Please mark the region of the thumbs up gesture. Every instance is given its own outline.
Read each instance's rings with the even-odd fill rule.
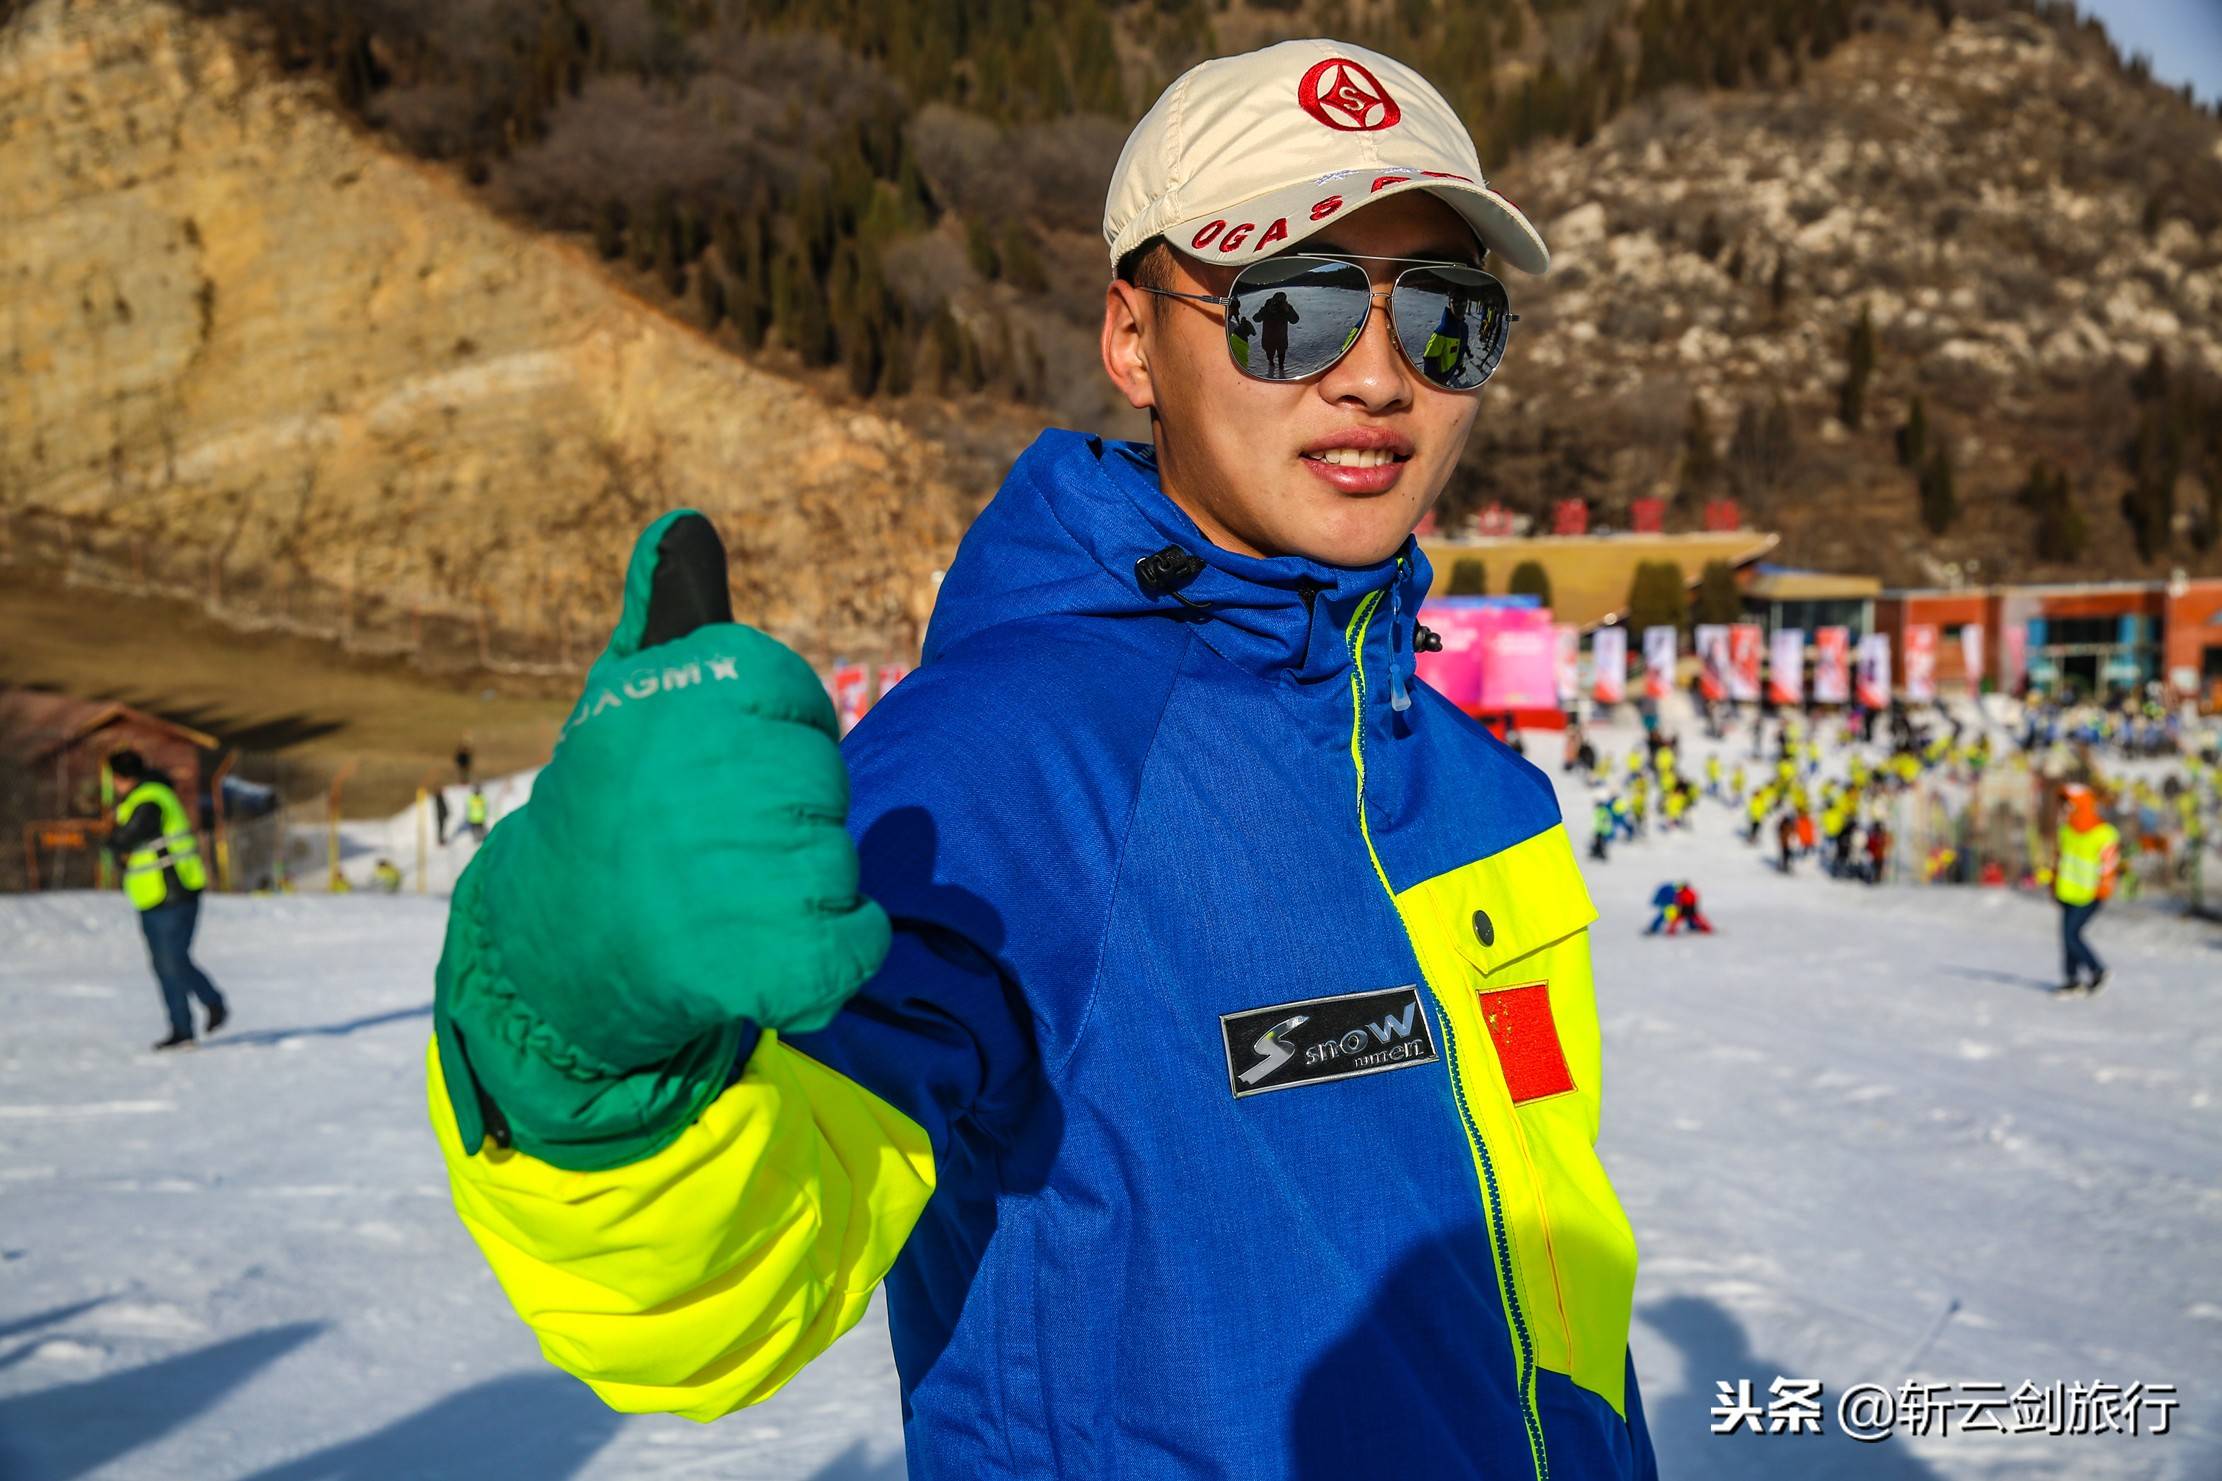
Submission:
[[[858,860],[845,826],[849,792],[832,707],[814,672],[786,646],[732,619],[724,549],[706,517],[685,509],[662,517],[641,534],[630,559],[621,616],[525,805],[503,818],[457,884],[438,973],[435,1015],[442,1070],[467,1150],[489,1135],[566,1169],[606,1168],[647,1156],[676,1136],[728,1082],[751,1026],[800,1033],[824,1027],[886,957],[890,928],[883,910],[858,893]]]

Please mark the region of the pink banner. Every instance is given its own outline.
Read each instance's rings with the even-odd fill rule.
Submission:
[[[1475,620],[1482,609],[1428,604],[1420,609],[1419,622],[1439,635],[1444,645],[1440,651],[1419,653],[1415,656],[1416,674],[1460,708],[1471,713],[1478,705],[1480,686],[1481,628]]]
[[[1730,697],[1739,702],[1756,702],[1760,695],[1760,668],[1763,632],[1758,624],[1736,624],[1729,628],[1730,667],[1729,674]]]
[[[1479,707],[1483,712],[1557,710],[1556,639],[1548,609],[1504,607],[1483,610]]]
[[[1826,704],[1845,704],[1850,697],[1849,652],[1849,629],[1841,626],[1817,628],[1814,635],[1816,649],[1812,683],[1814,700]]]
[[[1904,685],[1908,698],[1918,702],[1932,701],[1935,697],[1935,676],[1938,630],[1934,624],[1908,624],[1903,631],[1904,665]]]
[[[1432,604],[1422,607],[1419,620],[1442,638],[1442,650],[1416,656],[1418,675],[1467,713],[1557,709],[1557,641],[1549,610],[1535,607],[1481,606],[1472,607]]]

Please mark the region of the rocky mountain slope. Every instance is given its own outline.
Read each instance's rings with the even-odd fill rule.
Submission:
[[[1553,243],[1554,273],[1510,283],[1523,321],[1443,509],[1451,527],[1492,500],[1536,521],[1567,497],[1617,526],[1635,498],[1665,497],[1673,528],[1723,494],[1784,536],[1784,559],[1910,582],[2222,571],[2222,123],[2149,79],[2059,5],[2028,0],[1513,0],[1488,8],[1309,0],[1092,9],[905,12],[929,52],[962,42],[947,86],[846,2],[817,34],[720,0],[321,5],[308,0],[8,0],[0,26],[0,552],[99,546],[104,566],[262,619],[321,603],[339,634],[499,633],[542,659],[580,659],[609,618],[610,574],[639,523],[675,503],[708,508],[732,542],[740,610],[815,657],[907,653],[963,521],[1043,421],[1139,432],[1107,396],[1092,348],[1104,266],[1092,217],[1131,112],[1186,57],[1324,31],[1415,55],[1479,122],[1483,158]],[[1059,58],[1067,92],[1027,93]],[[1125,75],[1081,65],[1108,43]]]
[[[2003,9],[1940,24],[1930,10],[1886,10],[1792,87],[1662,95],[1626,110],[1585,147],[1545,145],[1517,163],[1515,192],[1541,221],[1555,255],[1548,279],[1516,285],[1526,317],[1486,413],[1481,458],[1512,497],[1586,494],[1611,507],[1632,496],[1740,493],[1759,522],[1785,530],[1787,559],[1911,580],[2220,571],[2222,401],[2211,378],[2222,373],[2222,125],[2139,75],[2081,32]],[[2168,534],[2145,559],[2117,505],[2137,480],[2133,442],[2158,389],[2138,384],[2157,353],[2167,364],[2181,426]],[[2072,560],[2040,557],[2022,487],[2038,457],[2064,469],[2088,536]],[[1930,445],[1948,449],[1959,512],[1939,532],[1919,522],[1916,473],[1900,459],[1899,433],[1919,397]],[[1863,312],[1873,327],[1874,360],[1857,427],[1842,418],[1851,339]],[[1708,448],[1692,456],[1692,400]]]
[[[209,582],[235,610],[275,604],[297,590],[346,593],[351,622],[466,613],[510,634],[589,651],[614,611],[613,573],[638,526],[666,506],[695,505],[715,517],[733,550],[737,610],[817,656],[906,652],[966,512],[938,449],[879,413],[754,366],[611,283],[577,247],[488,213],[450,172],[394,154],[341,117],[316,79],[284,77],[226,23],[189,18],[161,0],[34,0],[0,28],[0,538],[65,519],[76,537],[129,545],[132,562]]]

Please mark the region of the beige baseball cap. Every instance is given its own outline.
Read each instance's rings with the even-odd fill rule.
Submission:
[[[1238,264],[1279,253],[1359,207],[1406,191],[1429,190],[1457,210],[1492,254],[1533,275],[1548,271],[1549,252],[1533,225],[1512,202],[1488,187],[1467,128],[1439,93],[1416,71],[1375,51],[1328,39],[1303,39],[1198,64],[1173,82],[1130,133],[1113,175],[1102,224],[1113,264],[1157,235],[1207,263]]]

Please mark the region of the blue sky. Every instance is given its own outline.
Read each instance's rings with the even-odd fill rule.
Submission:
[[[2140,51],[2151,57],[2155,77],[2173,87],[2189,79],[2202,102],[2222,97],[2222,0],[2080,0],[2080,10],[2099,17],[2125,56]]]

